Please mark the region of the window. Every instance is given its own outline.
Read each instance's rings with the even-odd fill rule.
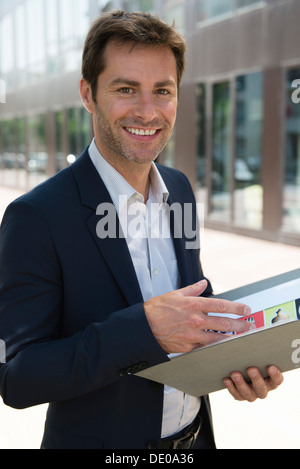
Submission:
[[[231,180],[231,151],[230,136],[231,126],[230,117],[231,113],[230,92],[230,86],[228,81],[219,83],[213,85],[213,104],[212,127],[212,149],[211,194],[211,209],[210,218],[226,222],[230,222],[231,198],[230,186]]]
[[[208,18],[220,16],[230,14],[232,14],[234,9],[234,0],[211,0],[208,2],[206,2],[206,13]]]
[[[21,189],[27,189],[27,167],[26,146],[25,144],[26,140],[25,132],[26,133],[25,118],[18,118],[16,121],[16,126],[17,148],[16,165],[18,172],[18,187]]]
[[[263,192],[261,182],[261,155],[262,151],[263,93],[263,77],[261,72],[251,74],[243,75],[236,78],[236,117],[235,140],[234,189],[234,221],[236,225],[256,229],[262,228],[263,199]]]
[[[26,68],[26,34],[25,11],[25,7],[21,3],[16,9],[16,26],[15,30],[16,36],[16,65],[19,70],[22,70]]]
[[[80,111],[80,128],[81,140],[80,144],[81,150],[82,152],[91,142],[91,115],[84,109],[86,108],[81,108]]]
[[[253,6],[254,8],[263,6],[267,2],[260,0],[196,0],[196,9],[197,21],[200,22],[208,20],[218,21],[234,15],[239,13],[243,13],[243,10],[247,11],[248,8]]]
[[[46,19],[47,17],[46,26],[47,54],[47,69],[49,74],[57,73],[59,65],[59,30],[58,26],[59,22],[58,17],[58,6],[56,0],[46,0]]]
[[[29,184],[31,188],[43,181],[47,178],[47,174],[48,156],[46,140],[46,115],[39,115],[37,116],[33,116],[28,118],[28,131],[29,153],[28,167],[29,175]]]
[[[183,34],[185,33],[185,19],[186,7],[185,2],[180,1],[174,2],[176,1],[167,1],[165,7],[165,19],[168,24],[174,24],[176,30]]]
[[[28,36],[28,56],[30,79],[31,82],[35,82],[45,75],[46,54],[44,30],[45,28],[45,20],[43,4],[40,0],[28,0],[26,4],[27,10],[27,18],[28,22],[27,26]]]
[[[174,129],[172,135],[165,148],[162,154],[163,160],[163,164],[166,166],[174,168],[175,166],[175,135],[176,129]]]
[[[88,0],[59,0],[59,6],[60,28],[59,34],[60,40],[60,47],[63,55],[61,64],[63,72],[70,72],[77,69],[80,69],[81,63],[82,50],[85,36],[89,27],[89,5]]]
[[[237,8],[242,8],[251,6],[257,4],[261,4],[265,3],[263,1],[255,0],[236,0],[237,4]]]
[[[282,226],[283,230],[293,233],[300,233],[300,104],[295,97],[300,96],[300,92],[295,87],[295,80],[300,80],[300,67],[288,71],[286,77],[286,107],[285,140],[285,162],[284,177],[283,200],[283,215]]]
[[[64,119],[64,113],[61,111],[54,113],[55,127],[55,165],[56,171],[59,171],[63,169],[66,165],[65,156],[63,150],[63,141]]]
[[[79,109],[77,108],[72,108],[68,110],[68,123],[69,153],[75,156],[77,156],[78,152],[78,146],[79,148],[78,141],[79,137],[78,128],[79,128],[78,121],[78,113]]]
[[[3,151],[2,158],[3,178],[2,180],[4,185],[11,186],[15,186],[17,182],[16,159],[16,154],[15,137],[14,139],[15,131],[15,120],[2,120],[1,123],[1,131]]]
[[[5,80],[7,90],[11,89],[14,85],[15,78],[13,73],[14,65],[14,53],[13,22],[13,18],[11,14],[4,16],[0,22],[0,74]]]
[[[22,117],[17,119],[5,120],[0,121],[0,170],[1,168],[0,181],[2,185],[13,187],[19,186],[18,187],[25,190],[27,189],[27,162],[25,152],[25,121]]]

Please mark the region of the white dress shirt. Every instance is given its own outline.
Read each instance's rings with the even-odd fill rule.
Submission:
[[[164,182],[155,165],[153,164],[150,173],[150,187],[148,200],[144,205],[144,198],[101,156],[93,139],[89,149],[90,158],[107,188],[116,209],[134,266],[144,301],[159,295],[179,288],[180,284],[176,257],[169,227],[169,220],[164,209],[169,194]],[[165,386],[162,428],[161,437],[166,437],[178,432],[194,420],[200,408],[200,399],[188,395],[168,386]]]

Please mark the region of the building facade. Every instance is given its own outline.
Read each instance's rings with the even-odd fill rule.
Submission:
[[[262,238],[300,245],[300,29],[297,22],[300,17],[300,0],[116,0],[108,2],[97,0],[0,0],[0,184],[28,190],[72,162],[89,143],[92,137],[91,118],[81,104],[78,90],[83,42],[91,22],[104,11],[117,8],[148,11],[157,14],[169,23],[173,22],[187,40],[187,67],[181,87],[177,123],[172,139],[159,160],[163,163],[181,169],[187,174],[194,188],[197,201],[204,204],[206,226]]]

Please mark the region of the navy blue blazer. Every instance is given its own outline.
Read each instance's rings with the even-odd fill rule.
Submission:
[[[142,296],[125,239],[121,237],[101,239],[97,236],[96,227],[99,220],[96,209],[101,202],[112,202],[107,190],[91,161],[87,149],[74,164],[15,201],[7,209],[0,229],[0,337],[6,344],[7,360],[0,368],[0,390],[4,403],[15,408],[24,408],[49,402],[42,445],[46,448],[83,449],[102,448],[125,449],[144,448],[159,441],[162,420],[163,386],[145,379],[133,376],[132,372],[167,361],[168,357],[153,335],[145,316]],[[174,238],[182,286],[190,284],[203,278],[198,249],[185,249],[185,239]],[[181,172],[157,165],[170,193],[169,202],[194,203],[194,195],[186,178]],[[214,447],[208,397],[203,397],[201,407],[208,447]],[[210,284],[205,294],[211,294]]]

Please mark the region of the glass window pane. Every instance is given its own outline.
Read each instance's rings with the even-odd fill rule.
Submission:
[[[47,44],[48,68],[49,73],[56,72],[58,64],[58,53],[59,49],[58,44],[59,37],[58,36],[58,8],[56,0],[46,0],[46,16],[47,20],[46,22]]]
[[[68,110],[68,125],[69,147],[69,153],[72,155],[77,156],[78,140],[78,109],[76,108],[72,108]]]
[[[263,191],[261,183],[261,163],[262,141],[263,105],[263,77],[261,72],[237,77],[236,82],[236,106],[235,165],[234,176],[235,180],[234,199],[234,218],[235,224],[249,228],[258,229],[262,228],[263,200]]]
[[[17,68],[22,69],[26,68],[26,40],[25,17],[25,9],[24,5],[20,5],[16,10],[16,32],[15,30],[16,36],[16,62]]]
[[[247,7],[256,4],[260,4],[263,2],[260,0],[237,0],[237,7],[240,8]]]
[[[33,116],[28,119],[28,132],[29,154],[28,166],[29,176],[29,182],[30,188],[38,184],[43,181],[47,178],[47,173],[48,157],[46,141],[46,115],[41,115],[39,116]]]
[[[197,22],[203,21],[207,18],[206,17],[205,0],[197,0],[196,5],[196,14]]]
[[[3,17],[0,23],[0,73],[4,75],[12,71],[14,66],[14,53],[13,30],[13,20],[12,15],[7,15]]]
[[[285,129],[286,133],[285,138],[285,166],[284,179],[283,202],[283,215],[282,226],[285,231],[300,233],[300,105],[299,101],[300,95],[300,89],[299,82],[294,80],[300,80],[300,68],[289,70],[286,77],[286,120]]]
[[[77,24],[76,31],[79,42],[82,41],[82,43],[84,42],[86,34],[89,28],[90,23],[89,18],[89,0],[78,0],[78,7],[76,8],[77,16]]]
[[[55,113],[54,120],[55,118],[55,137],[56,143],[55,148],[56,146],[55,159],[56,159],[55,163],[56,171],[60,171],[62,169],[66,166],[66,159],[63,150],[63,138],[64,118],[64,114],[62,111]]]
[[[80,114],[81,126],[80,124],[81,140],[80,145],[83,151],[91,142],[91,115],[83,108],[81,109],[80,110]]]
[[[29,54],[29,64],[33,64],[45,61],[45,52],[44,29],[44,16],[43,3],[38,0],[28,0],[27,4],[28,32],[28,42],[29,46],[28,50]]]
[[[212,128],[212,160],[211,185],[212,189],[211,198],[211,209],[210,218],[228,222],[230,219],[230,208],[231,204],[230,195],[231,169],[231,160],[230,156],[231,152],[230,137],[230,114],[231,116],[230,89],[229,82],[224,82],[213,85],[213,105]]]
[[[234,10],[234,0],[206,0],[206,13],[208,18],[216,17],[219,16],[223,15],[232,14]]]
[[[165,21],[169,24],[174,24],[176,29],[177,30],[183,34],[184,34],[185,30],[185,19],[186,5],[182,2],[178,2],[174,4],[173,2],[168,2],[165,8],[166,8],[165,13]]]
[[[68,49],[75,46],[75,32],[74,28],[75,24],[75,12],[73,2],[73,0],[59,0],[59,13],[61,21],[60,27],[60,31],[61,47],[64,49]]]
[[[17,165],[16,142],[16,129],[14,120],[5,120],[1,122],[1,128],[3,147],[3,162],[2,160],[3,168],[3,181],[4,185],[9,186],[17,186]]]
[[[16,122],[17,140],[17,144],[18,152],[17,157],[18,179],[18,187],[22,189],[27,189],[27,165],[26,148],[25,123],[25,119],[19,117]]]
[[[206,97],[204,84],[198,84],[196,91],[197,118],[197,201],[204,203],[207,201],[206,169],[206,141],[205,134],[206,128],[205,101]]]
[[[166,166],[174,168],[175,166],[175,135],[176,129],[174,129],[172,135],[165,148],[163,152],[163,164]]]

